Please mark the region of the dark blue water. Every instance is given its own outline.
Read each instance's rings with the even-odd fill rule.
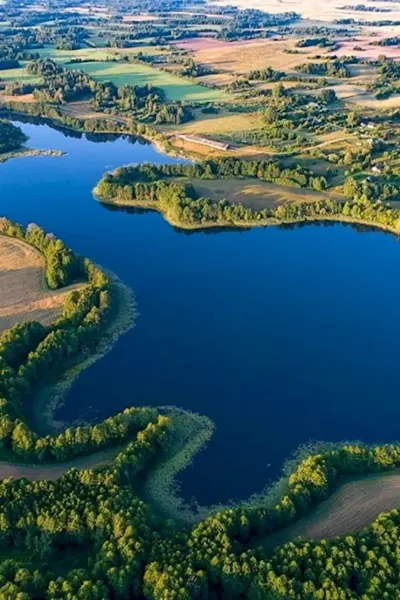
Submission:
[[[217,423],[217,434],[191,468],[182,474],[182,492],[187,498],[196,495],[200,502],[224,501],[232,497],[244,497],[261,489],[268,479],[278,477],[284,459],[302,443],[311,440],[361,439],[367,442],[393,441],[400,437],[400,395],[398,390],[400,278],[400,245],[395,237],[379,232],[362,233],[341,225],[283,229],[273,228],[239,232],[183,234],[174,230],[157,213],[140,215],[107,210],[92,198],[91,190],[104,171],[129,162],[172,160],[148,146],[123,140],[99,143],[67,137],[45,126],[23,125],[33,147],[62,149],[69,153],[64,158],[22,158],[0,165],[0,213],[23,223],[34,221],[61,237],[74,249],[111,269],[134,289],[140,312],[136,328],[120,340],[112,352],[80,376],[59,416],[63,418],[105,417],[129,405],[174,404],[209,415]]]

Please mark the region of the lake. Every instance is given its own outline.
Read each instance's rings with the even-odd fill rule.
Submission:
[[[112,270],[134,290],[140,314],[135,328],[119,340],[112,351],[80,376],[56,417],[71,420],[79,418],[102,419],[130,405],[176,405],[208,415],[218,425],[215,437],[180,478],[184,498],[196,496],[201,504],[248,497],[280,474],[283,462],[301,444],[311,440],[383,442],[399,439],[400,405],[398,386],[400,339],[397,333],[400,302],[400,245],[396,237],[376,231],[361,232],[341,224],[186,234],[175,230],[156,213],[133,214],[105,208],[92,197],[91,190],[105,171],[132,162],[170,162],[176,160],[160,153],[150,145],[123,139],[98,141],[68,136],[45,125],[20,124],[33,148],[58,149],[68,153],[63,157],[18,158],[0,165],[0,214],[25,224],[34,221],[63,239],[73,249]]]

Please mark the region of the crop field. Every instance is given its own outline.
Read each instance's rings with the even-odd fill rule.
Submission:
[[[314,201],[326,197],[323,193],[319,192],[291,187],[287,187],[260,181],[256,181],[252,178],[246,179],[225,179],[217,180],[188,179],[184,181],[191,183],[199,196],[217,202],[221,200],[225,200],[231,203],[239,203],[254,210],[260,210],[273,207],[283,203],[294,202]]]
[[[150,84],[163,89],[168,99],[172,101],[191,101],[196,102],[229,101],[230,95],[220,90],[208,89],[205,87],[163,71],[144,65],[124,63],[96,62],[79,64],[79,68],[87,72],[90,76],[99,81],[112,81],[115,85],[119,86],[127,84],[132,85],[141,85]]]
[[[297,537],[303,537],[315,540],[328,539],[335,537],[357,532],[368,526],[382,513],[390,511],[398,507],[400,502],[400,472],[393,472],[369,477],[343,484],[329,499],[324,502],[307,517],[302,519],[291,527],[278,533],[265,538],[264,546],[267,550]]]
[[[243,9],[248,9],[252,8],[261,10],[272,13],[280,13],[285,10],[288,11],[292,10],[297,12],[307,19],[332,22],[337,19],[352,17],[358,20],[371,21],[377,21],[389,16],[390,20],[396,20],[400,19],[399,7],[398,3],[394,3],[393,12],[386,14],[370,12],[351,11],[348,9],[344,8],[347,4],[356,5],[360,3],[356,1],[349,3],[338,0],[325,0],[322,2],[319,0],[302,0],[300,3],[289,0],[236,0],[235,4]],[[366,0],[361,3],[369,6],[374,6],[374,2],[370,0]],[[221,4],[230,5],[229,0],[222,0]]]
[[[210,66],[225,73],[245,74],[252,70],[263,69],[269,66],[277,70],[291,71],[298,65],[304,63],[309,56],[315,55],[315,48],[302,49],[299,54],[289,54],[284,50],[293,49],[295,44],[294,40],[253,40],[241,42],[233,42],[229,43],[203,39],[200,38],[185,46],[185,41],[180,46],[190,50],[196,62]],[[322,49],[317,52],[321,55],[328,54],[327,50]]]
[[[47,288],[44,277],[44,260],[40,253],[28,245],[18,240],[0,235],[0,333],[18,323],[29,320],[34,320],[46,325],[51,324],[61,312],[66,296],[72,289],[77,289],[77,286],[71,286],[62,290],[52,291]]]
[[[229,135],[233,132],[246,131],[258,129],[262,128],[262,121],[260,113],[231,113],[225,110],[216,115],[205,115],[197,110],[193,112],[196,116],[196,120],[177,126],[172,126],[173,130],[183,134],[220,136]]]

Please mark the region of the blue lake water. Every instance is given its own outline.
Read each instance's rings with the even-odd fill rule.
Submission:
[[[0,214],[25,224],[34,221],[61,238],[75,250],[117,273],[135,292],[140,314],[136,327],[121,339],[107,356],[79,376],[58,416],[63,419],[102,418],[131,405],[176,405],[209,415],[216,422],[218,431],[206,449],[181,476],[182,492],[187,499],[195,495],[202,504],[245,497],[261,489],[268,480],[279,476],[283,461],[302,443],[313,440],[359,439],[369,443],[400,439],[400,397],[398,386],[400,343],[398,332],[400,297],[400,245],[396,237],[375,231],[361,232],[343,225],[256,229],[244,232],[196,233],[189,235],[174,230],[157,213],[135,214],[108,210],[92,198],[91,190],[105,171],[130,162],[169,162],[173,160],[148,145],[122,140],[97,142],[67,136],[44,125],[21,124],[32,147],[65,150],[68,156],[15,159],[0,165]]]

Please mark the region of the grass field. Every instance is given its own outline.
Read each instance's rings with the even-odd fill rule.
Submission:
[[[310,190],[287,187],[260,181],[251,178],[245,179],[197,180],[184,180],[188,183],[192,183],[196,191],[200,197],[208,198],[214,201],[226,200],[231,203],[239,203],[254,210],[260,210],[276,206],[283,203],[294,202],[314,201],[326,197],[323,193],[315,192]]]
[[[115,85],[120,86],[125,84],[134,85],[141,85],[150,84],[163,89],[168,99],[172,101],[185,101],[202,102],[206,103],[212,101],[228,101],[231,97],[226,93],[219,90],[208,89],[190,81],[156,69],[143,65],[125,63],[93,62],[94,63],[80,63],[78,68],[87,72],[90,76],[99,81],[112,81]]]
[[[0,81],[21,81],[25,83],[30,83],[34,84],[40,82],[40,78],[33,75],[29,74],[24,66],[20,68],[3,70],[0,73]]]
[[[63,303],[68,293],[79,286],[71,286],[62,290],[52,291],[47,288],[44,277],[44,259],[39,252],[27,244],[18,240],[0,235],[0,333],[18,323],[29,320],[34,320],[46,325],[52,323],[61,312]]]

